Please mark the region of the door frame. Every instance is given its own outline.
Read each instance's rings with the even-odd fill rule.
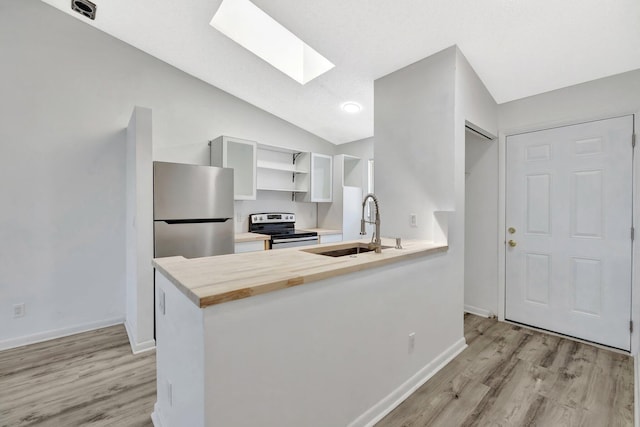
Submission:
[[[499,321],[505,321],[506,287],[506,162],[506,137],[518,134],[532,132],[573,125],[594,121],[610,119],[629,115],[633,116],[633,131],[636,135],[636,150],[640,150],[640,140],[637,135],[640,127],[638,120],[640,116],[640,111],[624,111],[617,114],[613,114],[594,116],[588,116],[558,121],[530,125],[514,128],[499,130],[498,141],[498,235],[497,243],[498,247],[498,317]],[[636,234],[636,237],[632,243],[631,319],[634,324],[634,329],[631,335],[631,355],[636,355],[640,349],[640,279],[640,254],[637,246],[640,239],[640,234]],[[640,199],[640,183],[638,171],[638,160],[634,150],[632,162],[632,216],[633,226],[640,229],[640,214],[638,207]]]

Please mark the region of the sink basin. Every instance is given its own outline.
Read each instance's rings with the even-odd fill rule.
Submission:
[[[307,252],[327,256],[335,257],[350,256],[356,255],[360,253],[371,252],[375,249],[369,249],[368,244],[353,244],[351,245],[336,245],[331,247],[317,248],[306,250],[304,251]],[[383,250],[392,247],[390,246],[381,246]]]

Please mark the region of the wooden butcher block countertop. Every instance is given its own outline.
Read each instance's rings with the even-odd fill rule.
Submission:
[[[394,249],[395,240],[382,238],[382,244],[389,247],[378,254],[372,252],[361,253],[355,256],[331,257],[308,252],[315,251],[341,249],[357,243],[368,243],[368,238],[363,240],[274,250],[253,252],[189,259],[180,256],[154,259],[153,265],[196,305],[202,308],[212,305],[249,297],[328,278],[447,250],[446,244],[438,244],[426,241],[402,241],[403,249]]]
[[[302,228],[302,230],[307,231],[315,232],[320,236],[325,235],[342,234],[342,230],[329,229],[317,228]]]
[[[245,233],[236,233],[234,239],[235,243],[247,242],[258,241],[265,241],[270,239],[269,235],[260,234],[256,233],[247,232]]]

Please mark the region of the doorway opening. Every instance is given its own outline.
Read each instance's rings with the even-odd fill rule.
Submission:
[[[465,234],[464,291],[464,308],[466,312],[486,317],[493,317],[497,314],[498,276],[498,249],[497,245],[498,223],[498,141],[485,132],[471,125],[467,125],[465,135]]]

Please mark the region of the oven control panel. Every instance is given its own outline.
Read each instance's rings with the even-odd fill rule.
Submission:
[[[253,224],[278,223],[295,223],[295,214],[291,213],[263,213],[259,214],[250,214],[250,223]]]

